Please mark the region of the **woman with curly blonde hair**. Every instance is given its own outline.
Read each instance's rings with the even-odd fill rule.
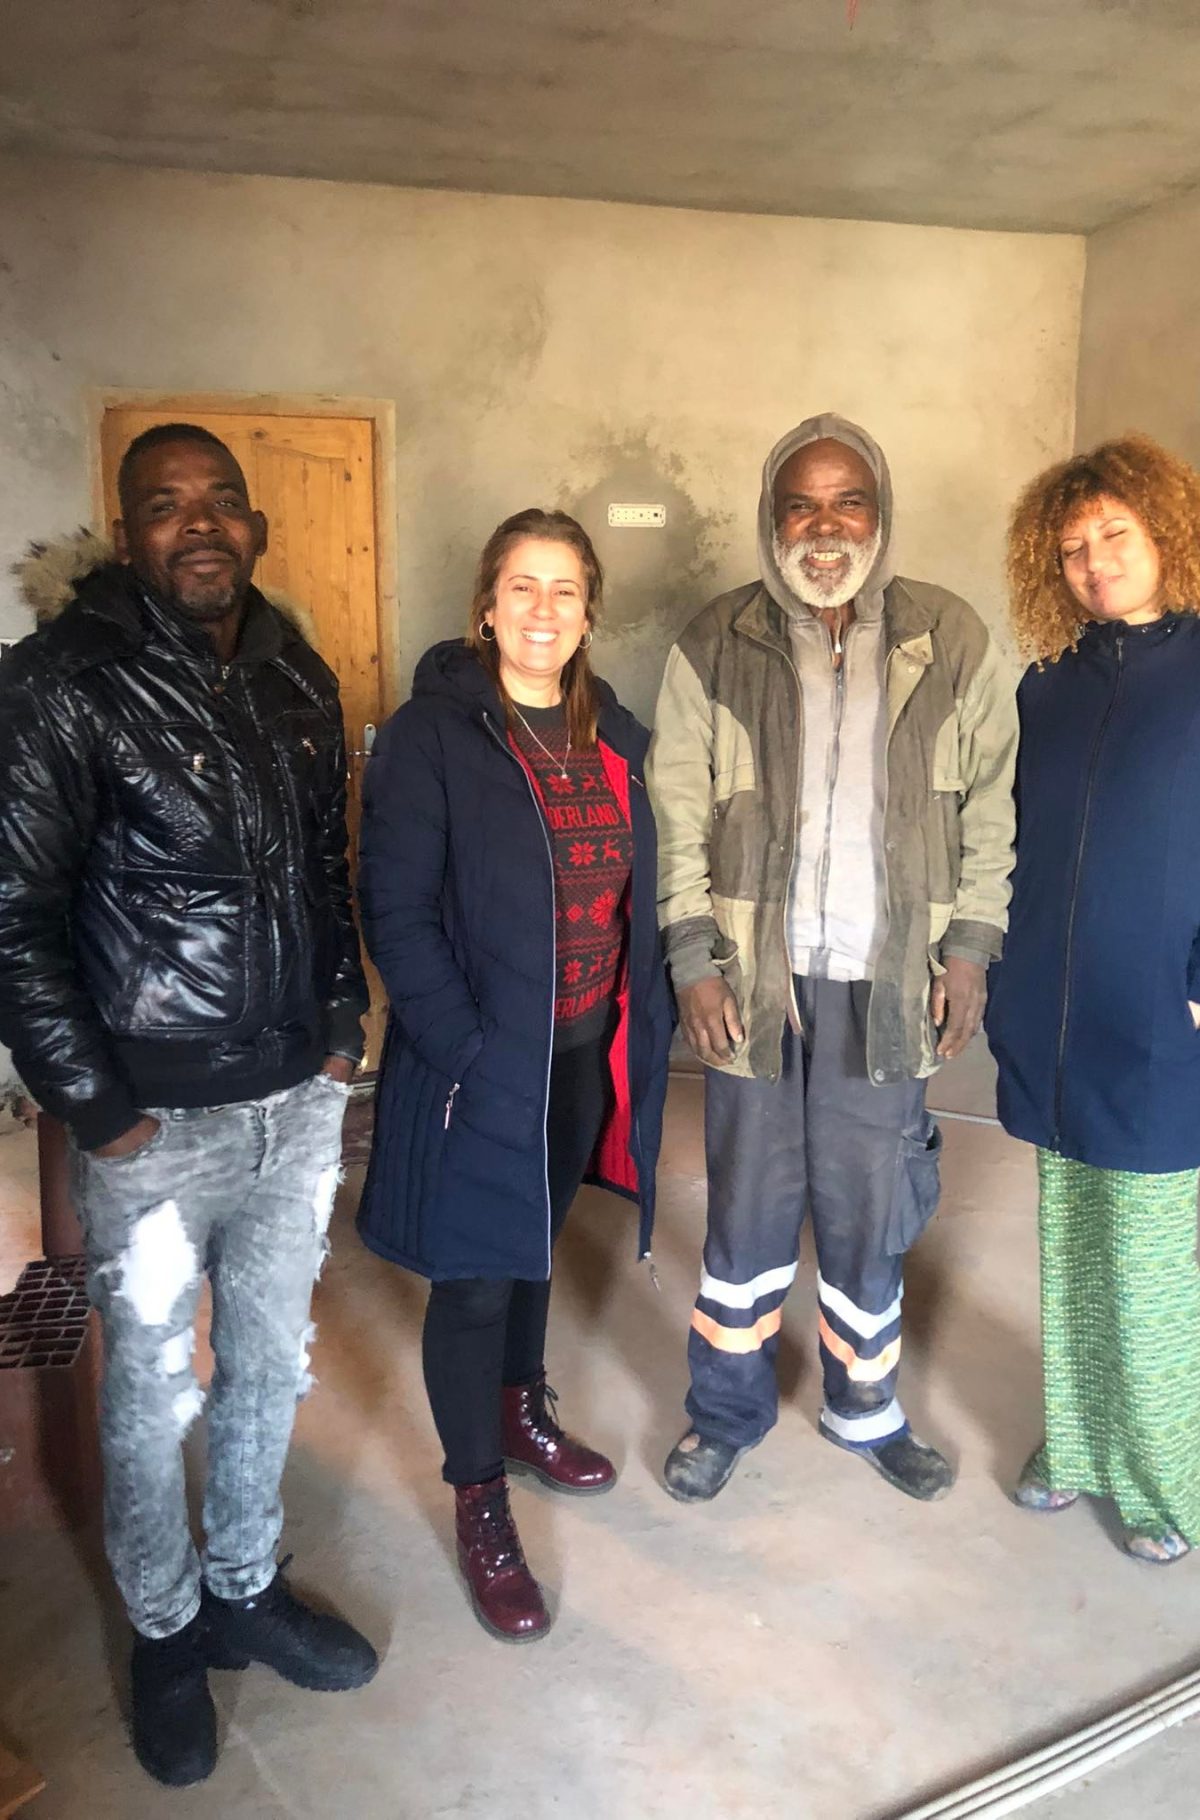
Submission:
[[[999,1068],[999,1110],[1004,1129],[1038,1147],[1046,1438],[1025,1468],[1015,1496],[1025,1508],[1058,1512],[1086,1493],[1116,1501],[1131,1556],[1165,1565],[1200,1544],[1200,1271],[1195,1258],[1200,1160],[1200,474],[1146,438],[1129,436],[1059,465],[1032,482],[1016,505],[1009,538],[1009,568],[1014,628],[1031,665],[1019,689],[1018,840],[1009,936],[993,985],[987,1030]]]

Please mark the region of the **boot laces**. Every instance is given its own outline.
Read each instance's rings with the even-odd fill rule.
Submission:
[[[547,1382],[543,1381],[542,1390],[541,1424],[552,1440],[562,1442],[566,1437],[557,1416],[557,1408],[559,1399],[557,1391]]]
[[[524,1559],[518,1535],[511,1515],[506,1488],[502,1485],[478,1506],[477,1515],[479,1537],[489,1545],[489,1568],[494,1572],[512,1566],[523,1565]]]

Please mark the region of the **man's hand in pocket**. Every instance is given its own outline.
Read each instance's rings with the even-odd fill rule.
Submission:
[[[142,1115],[136,1124],[118,1138],[105,1145],[96,1148],[91,1154],[99,1158],[111,1159],[129,1156],[149,1143],[160,1128],[160,1122],[152,1117]]]

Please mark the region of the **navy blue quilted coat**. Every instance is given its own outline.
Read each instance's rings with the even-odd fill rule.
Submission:
[[[1076,651],[1024,676],[1018,695],[1021,729],[1017,776],[1018,842],[1010,925],[1002,960],[992,973],[986,1029],[999,1067],[999,1112],[1006,1131],[1096,1168],[1162,1174],[1200,1166],[1200,1042],[1187,1003],[1200,998],[1200,619],[1182,613],[1136,629],[1119,622],[1089,625]]]
[[[413,696],[384,727],[366,769],[359,886],[366,943],[387,988],[391,1009],[378,1091],[373,1151],[358,1218],[362,1238],[374,1251],[425,1276],[545,1279],[550,1267],[545,1125],[554,996],[555,891],[548,830],[529,774],[508,743],[502,706],[488,674],[471,649],[458,641],[433,646],[418,665]],[[617,792],[628,798],[634,842],[623,1014],[611,1051],[615,1105],[587,1176],[639,1203],[639,1249],[649,1246],[672,1017],[656,922],[656,832],[642,777],[648,734],[601,683],[600,745]]]

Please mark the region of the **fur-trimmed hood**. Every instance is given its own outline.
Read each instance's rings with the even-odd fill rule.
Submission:
[[[74,534],[47,542],[34,542],[12,567],[22,597],[31,610],[39,627],[54,623],[72,599],[80,583],[117,560],[111,542],[83,526]],[[277,590],[261,589],[264,598],[276,609],[313,650],[320,651],[316,625],[310,613]]]

